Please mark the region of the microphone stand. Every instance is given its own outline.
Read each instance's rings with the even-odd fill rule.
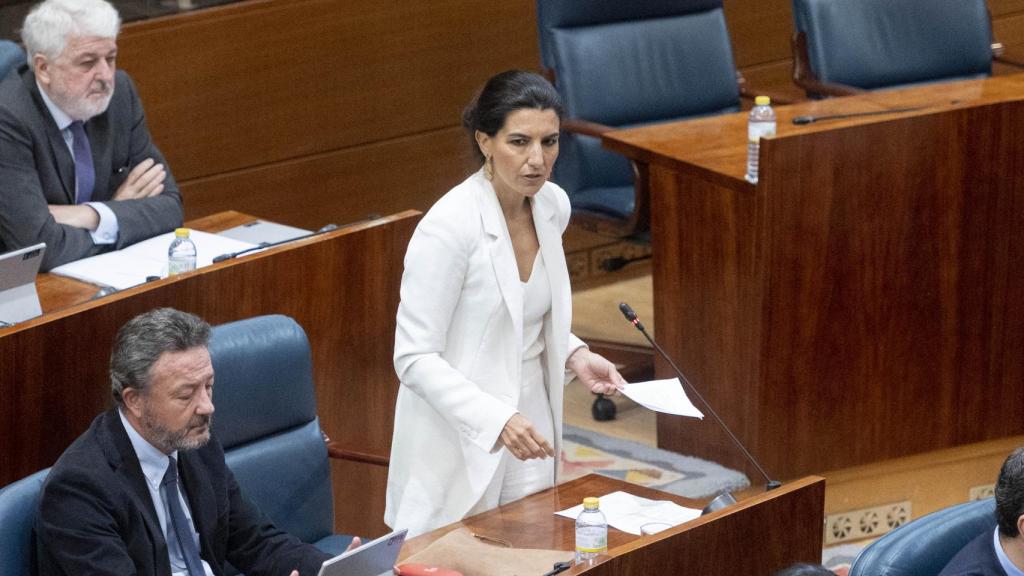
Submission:
[[[730,429],[706,400],[687,378],[670,357],[654,339],[647,332],[637,315],[627,303],[623,302],[618,305],[620,310],[627,320],[637,328],[652,345],[662,358],[668,362],[680,380],[691,393],[696,396],[708,412],[718,424],[727,434],[733,443],[766,481],[766,490],[773,490],[781,486],[781,482],[772,479]],[[717,497],[702,511],[705,514],[737,502],[730,492],[726,491]]]

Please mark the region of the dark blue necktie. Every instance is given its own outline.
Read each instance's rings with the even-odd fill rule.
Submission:
[[[171,526],[179,544],[182,556],[186,564],[190,576],[205,576],[205,572],[194,540],[190,522],[185,515],[180,504],[176,460],[170,456],[168,467],[162,482],[170,513]]]
[[[84,124],[80,121],[76,121],[68,126],[73,136],[73,142],[72,146],[75,164],[76,190],[76,204],[81,204],[91,201],[95,180],[95,174],[90,144],[84,129]]]

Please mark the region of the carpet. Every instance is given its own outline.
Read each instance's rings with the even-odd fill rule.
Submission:
[[[560,480],[567,481],[591,473],[595,473],[686,497],[697,498],[714,495],[725,490],[732,491],[750,486],[745,474],[699,458],[686,456],[634,442],[609,436],[564,424]]]

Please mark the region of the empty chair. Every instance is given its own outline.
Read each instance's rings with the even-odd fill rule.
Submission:
[[[641,173],[635,187],[634,170],[627,159],[601,148],[600,133],[607,130],[682,119],[739,110],[740,89],[724,17],[721,0],[653,0],[642,2],[622,2],[614,0],[537,0],[537,10],[542,61],[563,98],[568,120],[563,123],[563,138],[553,180],[566,189],[573,207],[574,221],[586,228],[611,235],[644,238],[648,224],[647,198]]]
[[[344,551],[352,537],[333,534],[334,513],[328,449],[318,423],[310,347],[304,331],[292,318],[277,315],[258,317],[216,326],[212,333],[209,348],[215,374],[213,432],[224,447],[226,460],[243,491],[279,528],[334,555]]]
[[[0,79],[7,75],[11,70],[15,69],[20,65],[26,62],[26,57],[24,52],[18,44],[14,42],[6,40],[0,40]]]
[[[984,531],[992,531],[996,524],[994,498],[988,498],[946,508],[917,519],[897,528],[871,544],[861,552],[851,567],[850,576],[913,576],[938,574],[947,563],[966,545]]]
[[[932,82],[986,77],[991,75],[994,52],[999,53],[1001,46],[993,44],[990,18],[985,0],[793,0],[795,31],[793,39],[794,81],[812,96],[855,94],[862,91]]]
[[[38,500],[49,469],[45,469],[0,489],[0,576],[23,576],[34,573],[34,548],[32,544],[34,522]]]

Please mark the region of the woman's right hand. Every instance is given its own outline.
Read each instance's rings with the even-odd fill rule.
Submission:
[[[509,451],[512,455],[521,460],[526,460],[536,458],[542,459],[548,457],[554,457],[554,451],[549,442],[536,432],[531,422],[517,412],[506,423],[500,435],[499,440]]]

